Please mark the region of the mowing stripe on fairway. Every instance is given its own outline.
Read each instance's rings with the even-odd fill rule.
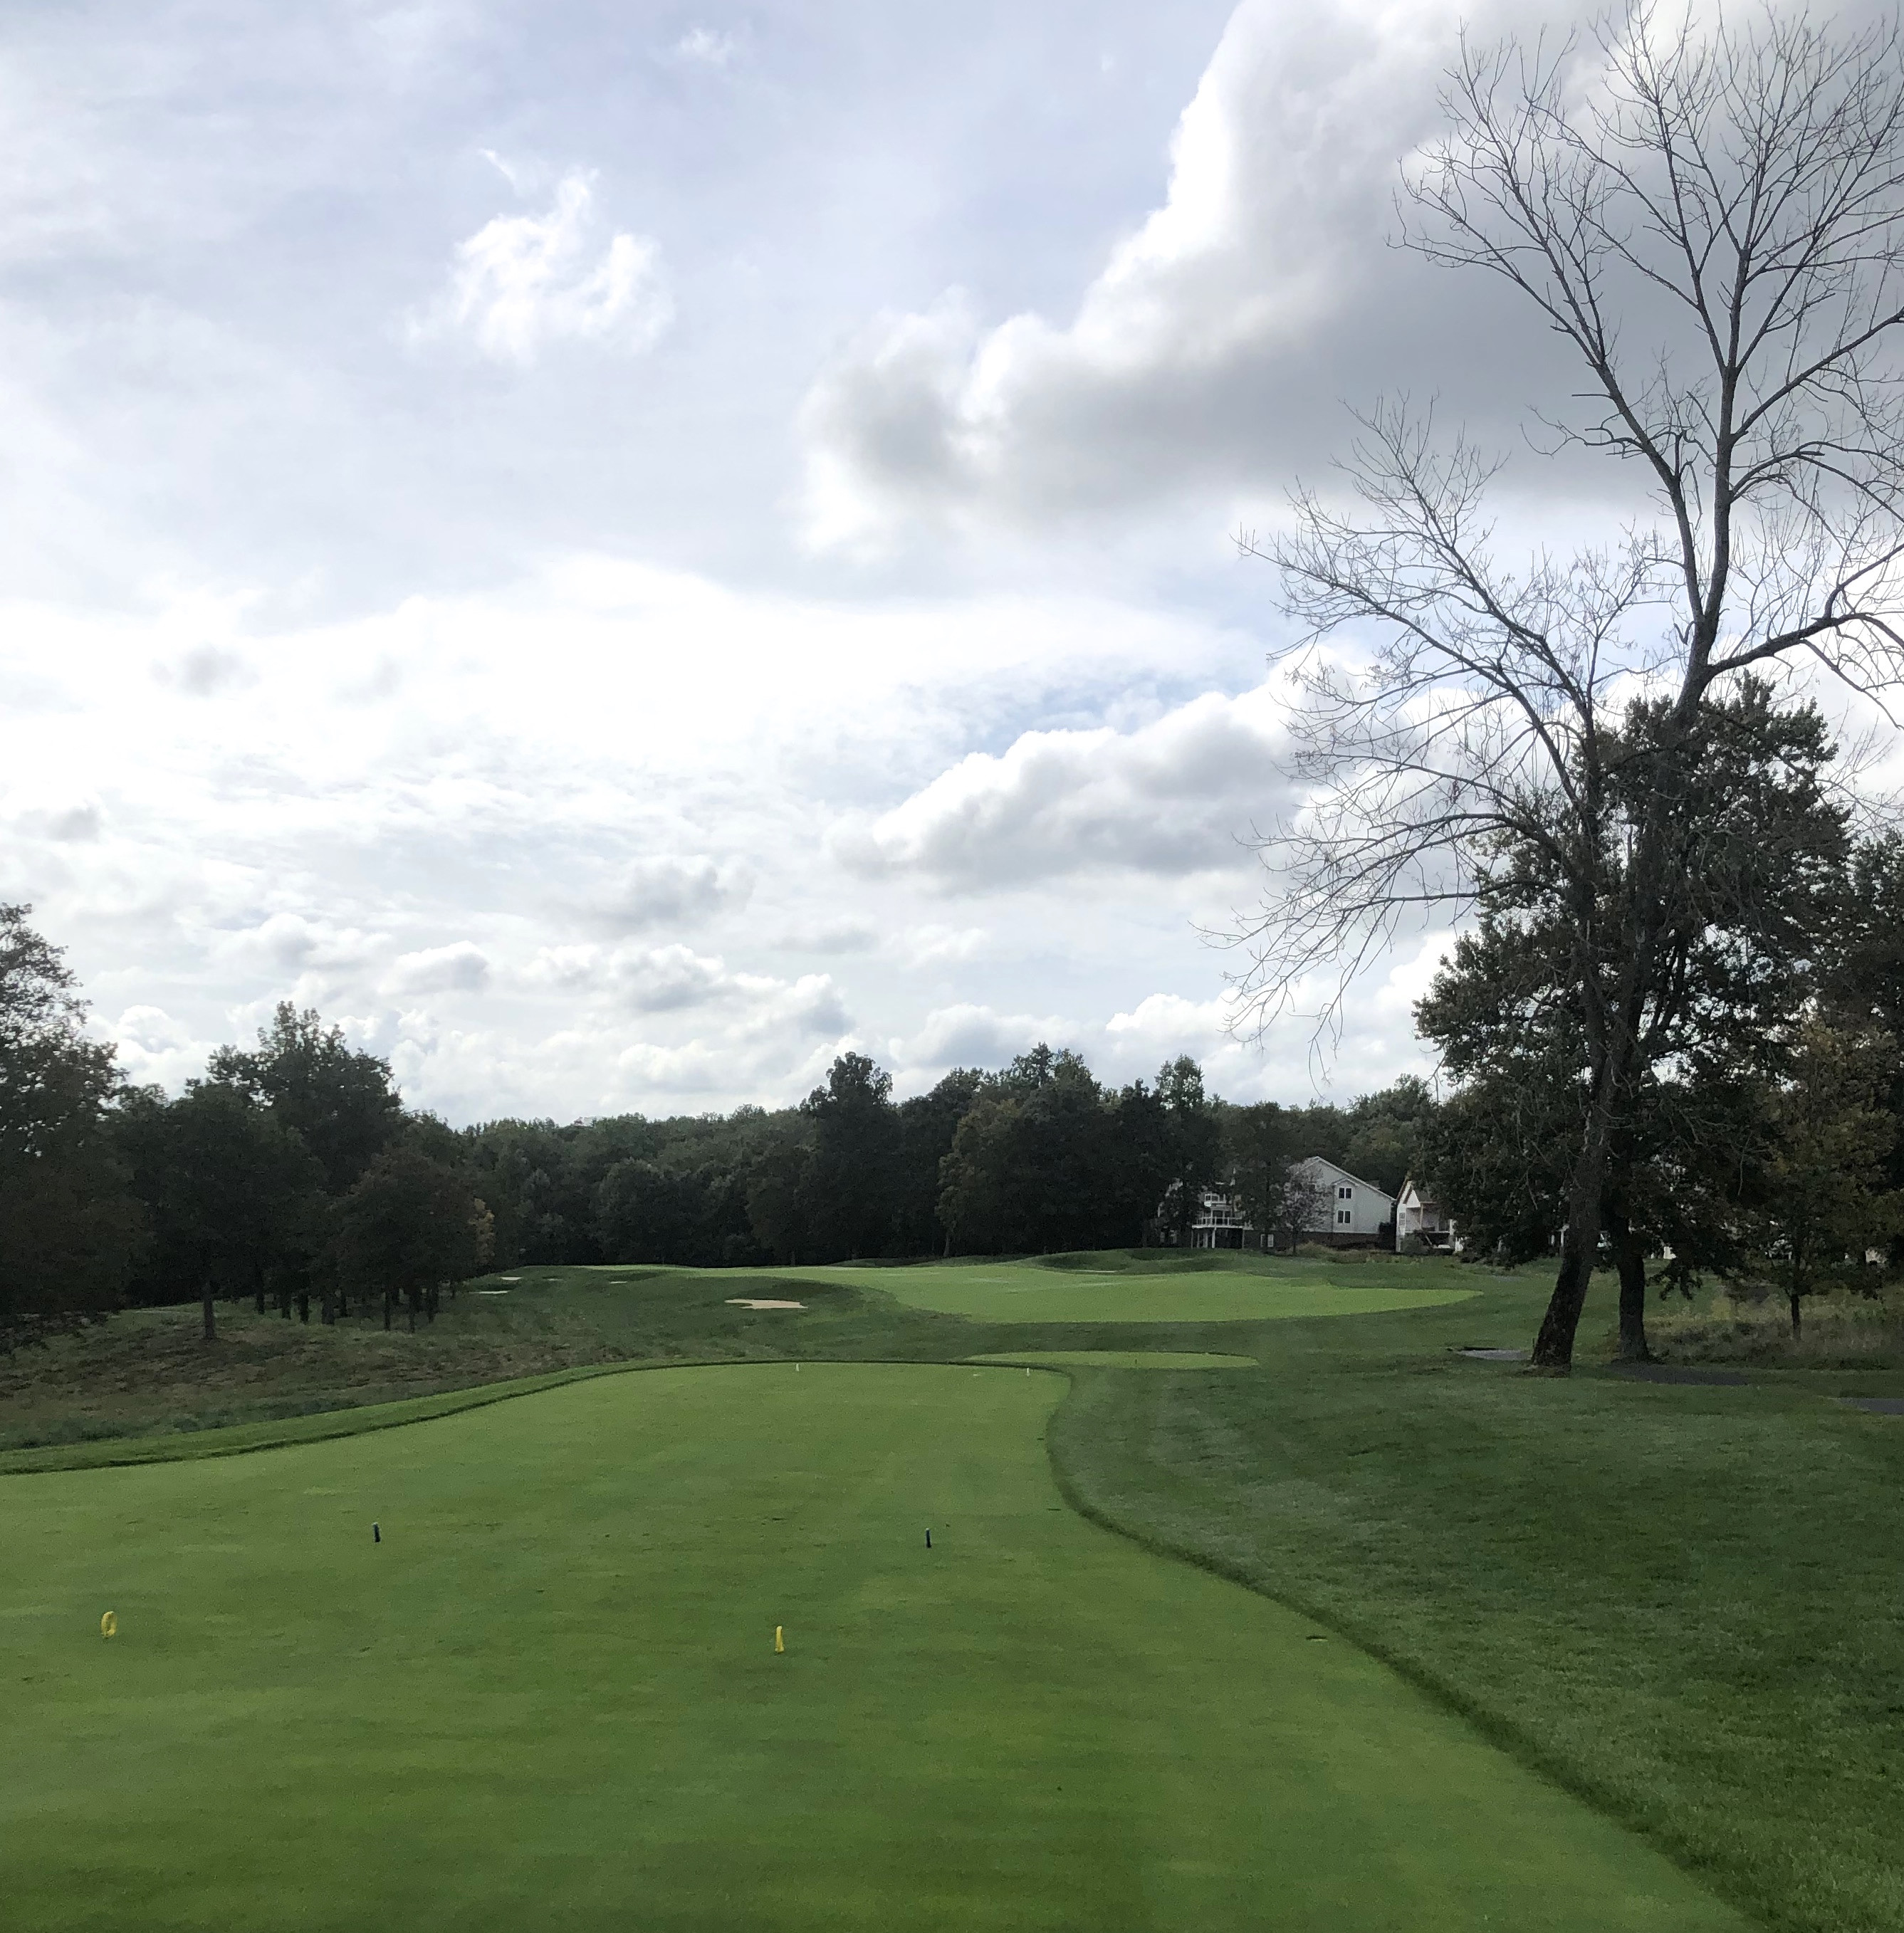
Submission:
[[[1257,1368],[1259,1365],[1254,1358],[1232,1354],[1163,1351],[1027,1350],[976,1354],[967,1359],[970,1362],[1047,1368],[1107,1368],[1145,1370],[1189,1370]]]
[[[1641,1842],[1519,1768],[1373,1661],[1269,1601],[1112,1536],[1063,1507],[1042,1447],[1058,1383],[1000,1369],[808,1364],[607,1376],[418,1426],[212,1461],[23,1477],[0,1487],[0,1626],[8,1632],[8,1748],[0,1763],[0,1889],[11,1922],[44,1933],[508,1929],[1182,1929],[1409,1933],[1743,1933],[1743,1922]]]

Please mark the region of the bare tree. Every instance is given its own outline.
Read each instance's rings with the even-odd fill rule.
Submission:
[[[1669,29],[1639,6],[1580,44],[1463,47],[1444,95],[1447,135],[1403,175],[1404,241],[1436,263],[1487,272],[1511,287],[1578,359],[1583,389],[1536,432],[1551,455],[1602,454],[1631,467],[1644,501],[1617,542],[1511,568],[1498,560],[1487,508],[1499,464],[1401,404],[1372,410],[1343,470],[1346,490],[1299,492],[1289,534],[1249,549],[1281,567],[1286,605],[1308,632],[1291,666],[1300,691],[1295,761],[1309,802],[1264,846],[1277,885],[1262,912],[1234,936],[1251,954],[1239,983],[1257,1024],[1267,1026],[1306,980],[1333,976],[1330,1019],[1356,973],[1410,916],[1457,912],[1501,864],[1542,868],[1566,916],[1584,1019],[1584,1063],[1561,1265],[1533,1360],[1566,1367],[1601,1234],[1602,1196],[1623,1110],[1671,1032],[1670,938],[1725,912],[1703,898],[1696,828],[1711,808],[1710,713],[1744,674],[1813,665],[1867,694],[1904,677],[1900,519],[1904,439],[1899,328],[1904,321],[1904,71],[1896,25],[1857,34],[1764,14],[1746,29]],[[1367,655],[1330,654],[1319,642],[1347,627]],[[1647,729],[1632,729],[1634,695],[1650,701]]]

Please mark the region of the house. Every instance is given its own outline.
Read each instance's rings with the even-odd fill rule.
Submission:
[[[1304,1193],[1302,1239],[1342,1246],[1372,1246],[1388,1242],[1396,1210],[1394,1197],[1320,1157],[1310,1157],[1295,1164],[1291,1173],[1298,1189]],[[1187,1246],[1199,1249],[1276,1249],[1279,1245],[1278,1231],[1256,1229],[1242,1209],[1240,1192],[1233,1182],[1205,1186],[1200,1191],[1196,1212],[1187,1232]],[[1168,1231],[1172,1217],[1167,1203],[1159,1211],[1159,1220]]]
[[[1304,1237],[1333,1246],[1367,1246],[1387,1243],[1395,1216],[1395,1198],[1379,1188],[1320,1156],[1311,1156],[1295,1165],[1294,1174],[1307,1185],[1309,1197],[1302,1224]]]
[[[1430,1249],[1451,1252],[1458,1246],[1454,1223],[1437,1203],[1424,1194],[1412,1174],[1405,1179],[1396,1204],[1394,1218],[1394,1241],[1398,1253],[1412,1237]]]
[[[1188,1231],[1188,1246],[1200,1249],[1252,1249],[1261,1246],[1259,1237],[1242,1211],[1238,1195],[1233,1186],[1208,1186],[1201,1190],[1197,1211]]]

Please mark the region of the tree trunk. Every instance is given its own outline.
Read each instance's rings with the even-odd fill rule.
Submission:
[[[310,1318],[311,1297],[308,1288],[299,1291],[296,1297],[298,1318],[299,1323],[308,1325]]]
[[[383,1328],[387,1333],[392,1329],[392,1293],[387,1288],[384,1294],[383,1311]]]
[[[1800,1341],[1801,1336],[1801,1314],[1802,1296],[1797,1293],[1792,1293],[1788,1297],[1791,1339],[1795,1343]]]
[[[322,1293],[320,1302],[320,1321],[324,1326],[334,1326],[338,1318],[338,1303],[335,1291],[326,1288]]]
[[[420,1291],[414,1286],[408,1290],[405,1296],[408,1332],[412,1334],[415,1333]]]
[[[266,1291],[262,1271],[254,1272],[254,1296],[255,1314],[262,1317],[266,1312]]]
[[[203,1339],[208,1343],[215,1342],[216,1338],[215,1305],[212,1285],[209,1279],[202,1284],[202,1306]]]
[[[1595,1096],[1579,1159],[1569,1188],[1568,1223],[1556,1285],[1533,1348],[1530,1367],[1559,1373],[1570,1372],[1574,1343],[1598,1252],[1604,1198],[1611,1153],[1611,1095],[1617,1089],[1611,1069],[1603,1066],[1595,1081]]]
[[[439,1286],[433,1284],[426,1292],[424,1301],[424,1312],[428,1322],[433,1324],[438,1314],[440,1297]]]
[[[1606,1219],[1614,1249],[1620,1279],[1619,1338],[1615,1360],[1624,1362],[1645,1362],[1651,1360],[1645,1329],[1647,1274],[1643,1245],[1623,1214],[1610,1210]]]

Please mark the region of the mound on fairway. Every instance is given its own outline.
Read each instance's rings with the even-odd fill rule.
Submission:
[[[1501,1757],[1370,1661],[1262,1599],[1112,1537],[1061,1506],[1041,1445],[1054,1381],[999,1370],[807,1364],[610,1376],[414,1427],[220,1461],[16,1478],[0,1483],[0,1626],[8,1633],[8,1748],[0,1764],[0,1882],[12,1925],[50,1929],[414,1929],[1223,1928],[1708,1933],[1743,1924],[1656,1853]]]
[[[775,1279],[835,1281],[889,1294],[906,1306],[991,1321],[1056,1323],[1100,1321],[1208,1322],[1306,1318],[1383,1312],[1466,1300],[1475,1291],[1436,1274],[1418,1288],[1356,1279],[1378,1273],[1373,1266],[1357,1271],[1331,1265],[1294,1264],[1277,1271],[1108,1270],[1098,1275],[1077,1267],[1050,1268],[1033,1262],[882,1268],[819,1267],[775,1271]]]

